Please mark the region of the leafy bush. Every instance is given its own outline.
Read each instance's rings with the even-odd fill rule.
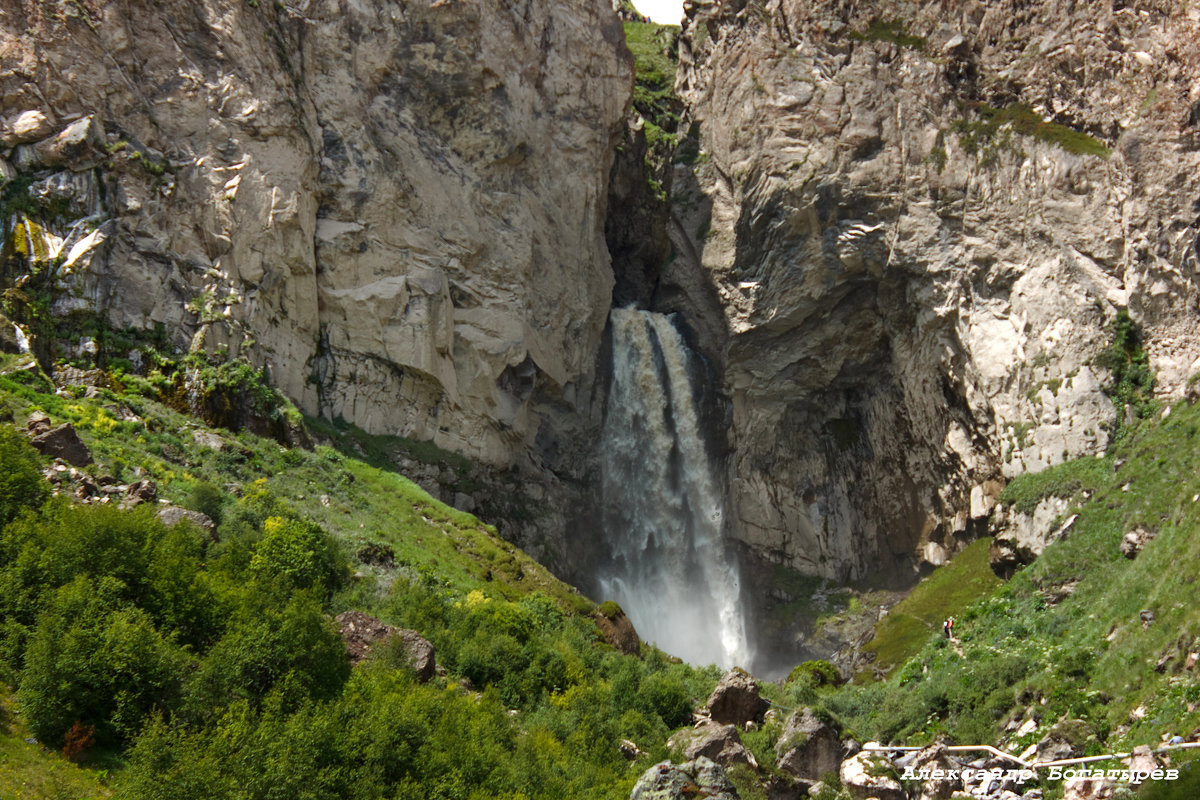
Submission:
[[[169,707],[179,695],[178,677],[185,655],[156,630],[148,614],[122,600],[126,587],[110,575],[96,582],[82,575],[58,589],[31,636],[16,698],[42,741],[60,743],[75,723],[94,726],[100,741],[126,740],[137,732],[145,715],[158,706]]]
[[[9,425],[0,425],[0,464],[4,465],[0,472],[0,529],[12,521],[22,509],[39,507],[47,496],[49,487],[42,477],[40,457],[19,432]]]
[[[1149,366],[1148,355],[1142,346],[1141,332],[1130,316],[1126,308],[1120,308],[1110,328],[1112,340],[1108,348],[1093,358],[1094,365],[1109,371],[1112,376],[1112,381],[1105,391],[1113,400],[1117,413],[1117,429],[1114,433],[1114,440],[1122,434],[1127,409],[1131,409],[1137,418],[1145,418],[1154,411],[1153,391],[1157,379]]]
[[[328,590],[336,590],[344,584],[347,576],[347,561],[337,546],[319,526],[302,520],[271,516],[264,520],[262,538],[250,563],[251,570],[260,574],[285,576],[295,588],[305,589],[320,586]]]
[[[837,686],[844,682],[841,675],[835,666],[829,662],[824,660],[807,661],[793,668],[786,680],[788,684],[807,678],[814,687]]]

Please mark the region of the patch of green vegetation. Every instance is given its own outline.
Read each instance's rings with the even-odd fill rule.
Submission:
[[[1048,493],[1071,497],[1077,517],[1068,536],[1050,545],[1039,559],[956,614],[961,658],[930,623],[942,615],[940,600],[955,589],[951,586],[917,588],[935,600],[918,627],[908,622],[918,651],[882,682],[844,688],[823,697],[823,702],[863,736],[915,745],[943,735],[953,743],[1004,742],[1003,724],[1035,708],[1043,728],[1037,737],[1056,724],[1069,732],[1083,754],[1161,743],[1165,735],[1194,731],[1200,722],[1200,678],[1184,664],[1200,642],[1200,609],[1188,601],[1200,577],[1200,502],[1200,448],[1195,446],[1200,428],[1200,407],[1180,403],[1163,419],[1149,419],[1126,433],[1105,459],[1086,458],[1012,481],[1003,501],[1027,509]],[[1157,534],[1132,561],[1119,548],[1123,535],[1136,527]]]
[[[1013,439],[1019,449],[1024,449],[1028,441],[1028,434],[1036,425],[1031,422],[1015,422],[1010,424]],[[1037,387],[1035,387],[1031,397],[1027,391],[1027,398],[1034,402],[1037,398]]]
[[[1059,464],[1036,473],[1023,473],[1008,483],[1000,497],[1002,503],[1023,514],[1032,514],[1039,502],[1048,497],[1056,497],[1070,500],[1081,499],[1085,492],[1092,492],[1110,480],[1113,473],[1112,459],[1084,457]]]
[[[1107,160],[1112,151],[1095,137],[1062,124],[1046,121],[1027,105],[1016,103],[998,109],[985,103],[973,102],[967,105],[974,114],[974,118],[965,118],[953,124],[952,129],[958,136],[960,147],[969,154],[979,154],[993,161],[1000,150],[1018,150],[1009,137],[1014,133],[1054,145],[1072,154],[1096,156]]]
[[[622,609],[619,604],[614,601],[609,600],[602,603],[598,608],[598,612],[609,619],[613,619],[624,614]]]
[[[1127,429],[1126,420],[1128,415],[1140,420],[1150,416],[1159,408],[1153,396],[1156,377],[1149,366],[1148,356],[1143,347],[1140,329],[1130,317],[1127,309],[1120,308],[1110,328],[1112,338],[1110,345],[1093,359],[1092,364],[1097,367],[1109,371],[1112,377],[1110,385],[1104,389],[1113,402],[1116,410],[1116,424],[1112,437],[1114,441],[1125,435]]]
[[[27,357],[0,358],[0,400],[19,417],[36,408],[74,423],[98,461],[88,472],[152,478],[163,498],[203,508],[219,521],[216,540],[186,526],[165,530],[146,505],[129,513],[107,506],[74,507],[29,489],[41,460],[11,428],[0,441],[0,454],[9,466],[18,507],[0,533],[0,678],[15,689],[21,715],[51,748],[60,748],[76,728],[95,734],[91,765],[104,764],[118,796],[184,798],[293,796],[566,798],[627,795],[639,773],[665,755],[665,738],[711,690],[721,670],[695,669],[648,648],[644,660],[620,655],[599,640],[592,616],[596,607],[474,518],[435,501],[383,462],[394,441],[375,441],[349,426],[332,426],[332,433],[380,457],[379,467],[326,446],[294,450],[246,431],[213,430],[161,401],[152,385],[119,379],[91,394],[57,393]],[[427,636],[448,675],[417,684],[401,648],[381,646],[368,663],[350,672],[328,615],[353,607]],[[363,541],[390,557],[347,570],[347,555]],[[625,737],[649,753],[631,765],[616,746]],[[70,796],[104,796],[105,789],[85,783]],[[32,765],[15,779],[53,774],[53,768]],[[14,725],[4,721],[0,754],[9,746]]]
[[[940,636],[942,622],[946,617],[962,615],[970,604],[991,592],[1000,582],[989,566],[988,555],[991,539],[984,538],[974,542],[947,564],[938,568],[915,588],[911,594],[891,609],[877,627],[874,637],[863,649],[875,654],[874,666],[886,673],[919,652],[933,632]]]
[[[927,49],[927,41],[922,37],[908,33],[903,22],[899,20],[886,20],[879,18],[874,18],[863,32],[851,31],[848,35],[851,39],[862,41],[873,41],[890,43],[900,47],[912,49],[923,52]]]
[[[15,698],[0,683],[0,797],[22,800],[56,800],[60,798],[85,798],[89,800],[109,797],[111,793],[106,784],[109,774],[108,770],[101,768],[91,768],[75,764],[56,751],[44,752],[41,743],[29,743],[25,740],[33,737],[33,733],[21,720],[17,713]]]
[[[807,679],[815,689],[827,686],[840,686],[843,682],[842,677],[836,667],[828,661],[822,660],[810,660],[798,665],[791,671],[786,679],[784,684]]]
[[[680,113],[680,104],[674,94],[674,85],[677,66],[676,50],[680,26],[660,25],[654,23],[626,22],[624,26],[626,42],[635,59],[635,80],[633,104],[646,123],[645,133],[649,144],[673,146]]]

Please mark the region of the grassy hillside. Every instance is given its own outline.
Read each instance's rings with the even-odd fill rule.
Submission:
[[[82,471],[99,485],[152,478],[162,499],[206,513],[218,522],[216,540],[187,525],[165,530],[152,513],[158,502],[121,512],[109,505],[76,506],[52,497],[40,473],[47,464],[14,428],[0,423],[0,446],[7,473],[0,477],[0,679],[6,710],[0,721],[0,797],[274,797],[556,798],[627,797],[636,775],[665,754],[666,738],[708,694],[720,673],[679,664],[648,647],[642,659],[620,655],[599,638],[589,601],[473,517],[443,505],[387,466],[394,448],[454,468],[453,456],[412,443],[309,421],[322,444],[305,450],[246,432],[211,427],[179,410],[169,371],[136,377],[109,370],[88,378],[99,386],[54,387],[28,356],[0,356],[0,414],[11,413],[18,427],[34,409],[73,424],[97,460]],[[351,607],[418,631],[432,642],[446,675],[418,684],[402,652],[389,648],[350,671],[330,616]],[[261,393],[263,415],[298,416],[250,376],[239,376],[239,390]],[[631,762],[617,748],[622,739],[632,739],[645,752]],[[66,480],[59,491],[72,495],[77,484]]]
[[[1069,499],[1078,517],[1066,538],[1048,548],[1039,560],[959,611],[956,631],[962,642],[962,658],[950,648],[932,621],[989,583],[981,574],[983,545],[977,544],[929,579],[892,612],[870,647],[880,653],[880,662],[895,663],[915,647],[920,648],[884,681],[827,694],[824,702],[865,738],[920,744],[942,734],[959,743],[1002,741],[1018,752],[1056,725],[1065,726],[1081,751],[1091,753],[1161,742],[1167,735],[1192,735],[1200,726],[1200,676],[1188,656],[1200,649],[1200,607],[1196,603],[1200,558],[1200,409],[1180,402],[1163,419],[1151,418],[1128,430],[1107,457],[1082,459],[1015,480],[1004,493],[1004,502],[1023,509],[1051,494]],[[1119,548],[1123,535],[1139,527],[1156,535],[1133,561],[1124,557]],[[1017,740],[1008,735],[1007,724],[1030,716],[1040,723],[1037,731]]]
[[[960,617],[978,599],[991,593],[1001,582],[991,571],[988,561],[989,539],[981,539],[972,544],[951,562],[937,569],[905,598],[890,610],[887,616],[876,626],[875,635],[862,649],[875,657],[871,667],[857,677],[861,680],[878,671],[886,673],[918,653],[932,634],[941,635],[942,622],[949,616]]]

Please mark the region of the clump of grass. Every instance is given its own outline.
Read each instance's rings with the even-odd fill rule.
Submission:
[[[890,43],[900,47],[923,51],[927,49],[927,42],[925,38],[908,33],[902,21],[874,18],[863,32],[851,31],[848,35],[851,39],[862,41],[873,41]]]
[[[1095,137],[1062,124],[1047,121],[1025,104],[1014,103],[999,109],[985,103],[973,102],[967,105],[975,114],[974,118],[965,118],[954,123],[952,130],[958,134],[960,145],[966,153],[972,154],[983,151],[987,143],[1000,137],[1006,129],[1056,146],[1073,154],[1095,156],[1106,159],[1111,155],[1111,150]]]
[[[1015,478],[1005,487],[1000,499],[1002,503],[1021,513],[1031,514],[1041,501],[1049,497],[1068,499],[1079,497],[1086,491],[1094,491],[1110,479],[1113,472],[1113,462],[1109,459],[1086,457],[1065,462],[1036,473],[1025,473]]]

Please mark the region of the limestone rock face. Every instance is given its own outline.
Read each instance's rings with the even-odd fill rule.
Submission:
[[[573,428],[588,425],[593,375],[613,282],[603,236],[608,170],[631,90],[631,62],[608,0],[382,3],[311,0],[283,3],[206,0],[199,3],[134,1],[120,4],[87,3],[60,15],[13,7],[0,28],[3,137],[7,147],[19,143],[12,167],[40,180],[73,175],[65,202],[78,204],[78,218],[110,219],[103,248],[64,271],[56,312],[101,311],[116,328],[164,326],[183,345],[211,351],[222,346],[269,369],[271,381],[308,412],[343,418],[374,432],[421,438],[495,466],[561,461]],[[88,229],[54,231],[50,244],[65,255]]]
[[[990,522],[993,539],[989,554],[990,565],[996,574],[1007,579],[1021,566],[1032,563],[1045,549],[1047,545],[1068,535],[1077,515],[1062,518],[1070,506],[1066,499],[1052,496],[1040,500],[1031,513],[1023,513],[1018,509],[998,508]]]
[[[677,165],[672,182],[674,260],[662,278],[661,295],[690,318],[708,355],[722,370],[730,404],[731,489],[737,537],[758,557],[829,578],[855,578],[893,566],[897,578],[910,573],[927,552],[951,554],[980,532],[1007,477],[1104,450],[1116,412],[1103,390],[1111,376],[1091,361],[1111,341],[1110,326],[1123,306],[1141,327],[1162,394],[1174,395],[1200,366],[1196,303],[1200,229],[1193,204],[1200,198],[1200,77],[1200,14],[1182,4],[1164,5],[1160,15],[1052,0],[1037,2],[885,2],[862,5],[785,0],[768,4],[690,2],[682,35],[677,89],[689,109],[680,129],[697,132],[698,157]],[[868,28],[872,18],[893,22],[891,32]]]

